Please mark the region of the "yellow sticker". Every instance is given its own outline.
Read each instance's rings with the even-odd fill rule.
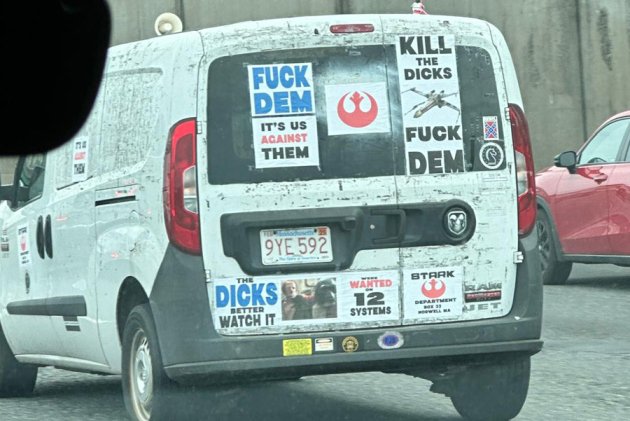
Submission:
[[[288,340],[283,340],[283,356],[303,356],[312,355],[313,351],[312,346],[312,339],[290,339]]]

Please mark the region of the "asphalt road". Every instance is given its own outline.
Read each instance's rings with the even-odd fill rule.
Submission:
[[[545,344],[542,352],[533,357],[530,393],[518,420],[527,421],[555,420],[627,421],[630,416],[630,269],[611,266],[576,265],[567,286],[545,286],[545,309],[543,333]],[[211,393],[206,390],[190,390],[179,401],[186,420],[299,420],[390,421],[455,421],[460,419],[447,397],[429,392],[429,382],[407,376],[376,373],[309,377],[291,382],[277,382],[234,388]],[[127,420],[121,393],[120,378],[72,373],[46,368],[41,370],[34,396],[27,399],[0,400],[0,418],[4,421],[27,420],[74,421],[97,420]]]

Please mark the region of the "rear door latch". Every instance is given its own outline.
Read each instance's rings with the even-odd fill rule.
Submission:
[[[514,263],[517,264],[523,263],[524,259],[524,256],[522,252],[521,251],[517,251],[515,252],[514,253]]]

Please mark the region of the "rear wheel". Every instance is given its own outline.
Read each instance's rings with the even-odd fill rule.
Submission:
[[[521,357],[489,365],[471,367],[461,374],[455,381],[455,385],[450,394],[451,401],[459,414],[467,420],[474,421],[506,421],[516,417],[522,408],[527,396],[530,374],[530,357]]]
[[[563,262],[558,260],[558,251],[555,245],[552,226],[548,216],[544,212],[539,210],[537,217],[537,226],[540,258],[543,283],[547,285],[556,285],[565,284],[570,274],[572,267],[572,262]]]
[[[125,405],[132,419],[139,421],[169,420],[174,418],[167,398],[168,391],[173,384],[164,372],[155,328],[152,315],[148,303],[136,307],[131,311],[125,326],[123,336],[122,380]]]
[[[35,386],[38,370],[37,366],[19,363],[15,358],[9,346],[1,328],[0,329],[0,398],[9,397],[22,397],[31,395]]]

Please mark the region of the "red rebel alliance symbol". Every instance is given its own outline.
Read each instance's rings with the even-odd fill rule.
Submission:
[[[439,298],[439,297],[443,296],[446,290],[446,284],[442,281],[437,281],[433,278],[429,281],[425,282],[422,286],[422,293],[427,297],[433,299]],[[442,285],[438,289],[438,283]],[[430,288],[426,288],[429,284]]]
[[[354,104],[354,112],[348,112],[345,108],[344,104],[346,99],[350,94],[349,92],[341,98],[338,104],[337,111],[342,122],[351,127],[356,128],[362,128],[371,124],[376,118],[378,114],[378,104],[375,98],[364,91],[363,94],[355,91],[349,100]],[[360,109],[360,105],[366,97],[370,99],[370,109],[366,112]]]

